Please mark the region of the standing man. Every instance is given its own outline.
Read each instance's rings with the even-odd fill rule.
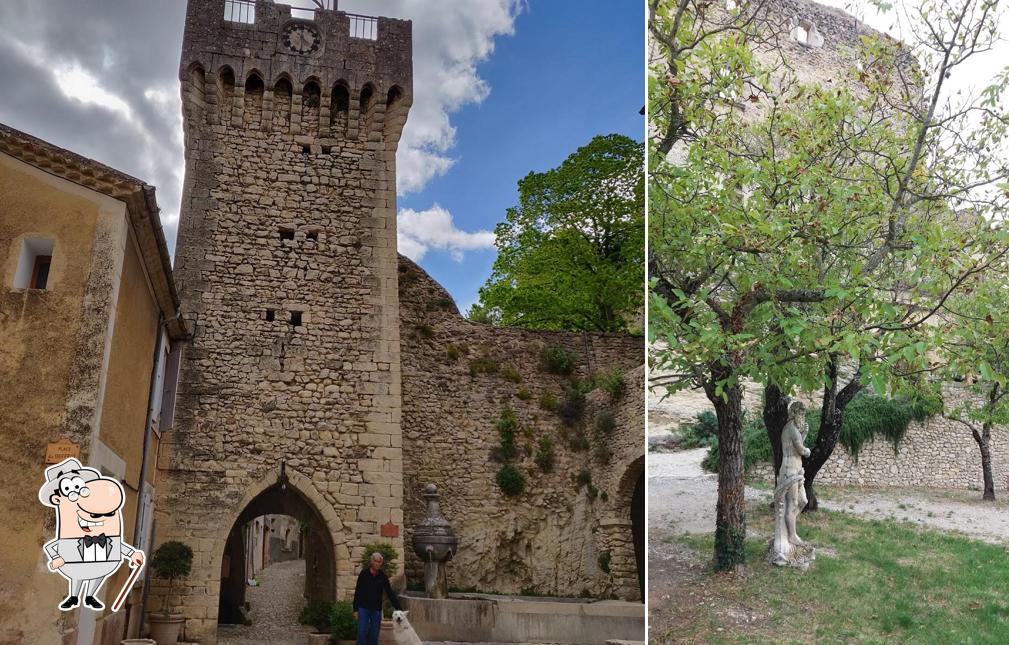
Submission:
[[[357,645],[377,645],[382,618],[383,592],[387,594],[392,605],[398,610],[402,610],[397,596],[392,589],[388,577],[382,569],[384,558],[380,552],[371,553],[369,568],[363,569],[359,575],[356,585],[353,603],[353,617],[358,623]]]

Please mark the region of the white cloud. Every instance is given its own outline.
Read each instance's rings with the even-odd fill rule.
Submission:
[[[450,154],[456,142],[456,131],[450,121],[450,114],[469,104],[478,104],[488,97],[492,88],[477,74],[477,66],[494,52],[494,38],[514,34],[515,19],[525,6],[524,0],[439,0],[387,0],[379,9],[372,0],[345,0],[340,3],[340,10],[412,19],[413,23],[414,65],[414,101],[398,153],[398,191],[400,195],[420,191],[433,179],[446,173],[456,161]]]
[[[13,89],[0,100],[0,121],[128,173],[156,186],[169,246],[174,248],[184,172],[182,124],[177,74],[185,11],[185,2],[137,2],[129,0],[0,0],[0,86]],[[495,37],[510,35],[526,0],[382,0],[340,0],[339,10],[413,20],[414,68],[414,103],[398,153],[398,191],[402,194],[419,191],[453,167],[456,132],[449,116],[464,106],[481,102],[490,94],[490,87],[477,73],[477,66],[493,53]],[[291,0],[290,5],[312,6],[311,0]]]
[[[430,249],[435,249],[449,252],[454,260],[461,261],[465,251],[490,249],[494,247],[495,237],[493,232],[484,230],[469,233],[456,228],[452,214],[437,203],[422,212],[408,209],[401,209],[397,218],[399,251],[418,263]]]

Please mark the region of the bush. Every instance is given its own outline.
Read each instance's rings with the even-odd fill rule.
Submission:
[[[305,625],[310,625],[315,628],[318,632],[329,632],[334,608],[333,604],[322,600],[311,600],[302,610],[298,619],[299,623]]]
[[[566,376],[571,374],[574,370],[578,357],[576,353],[568,351],[562,347],[557,345],[548,345],[541,353],[541,361],[544,368],[547,372],[557,375]]]
[[[716,415],[711,410],[707,410],[698,414],[695,422],[686,426],[681,429],[679,446],[683,448],[688,449],[711,446],[713,441],[717,441],[718,431],[718,423]]]
[[[399,556],[397,549],[392,545],[388,543],[381,542],[368,544],[364,546],[364,552],[360,562],[362,569],[369,568],[371,555],[376,552],[381,553],[384,559],[381,570],[385,572],[388,577],[393,577],[398,571],[398,565],[396,561]]]
[[[524,491],[524,478],[520,472],[513,466],[509,464],[505,464],[498,472],[496,478],[498,484],[503,493],[508,496],[518,496]]]
[[[424,324],[415,326],[415,329],[418,335],[423,338],[431,338],[434,336],[434,332],[433,328],[429,325]]]
[[[522,382],[522,377],[518,369],[512,366],[505,366],[501,371],[503,377],[507,380],[517,384]]]
[[[595,415],[594,422],[594,428],[597,435],[602,436],[609,435],[616,427],[616,422],[615,415],[612,410],[605,409],[600,411]]]
[[[154,552],[150,562],[151,570],[156,577],[169,580],[169,586],[165,601],[164,609],[166,613],[172,613],[171,598],[174,579],[187,576],[191,570],[193,555],[191,547],[179,541],[167,541],[160,545]]]
[[[470,375],[475,376],[479,374],[496,374],[499,370],[499,365],[494,359],[488,356],[482,356],[472,360],[469,367]]]
[[[569,438],[569,447],[574,451],[581,452],[589,449],[590,445],[588,440],[584,433],[578,430],[572,432]]]
[[[515,433],[518,427],[517,419],[513,410],[508,407],[502,409],[501,415],[497,422],[496,426],[500,436],[500,456],[506,461],[516,458],[517,452],[515,441]]]
[[[595,379],[597,386],[603,389],[609,393],[611,400],[615,401],[624,395],[626,387],[623,373],[619,367],[615,367],[608,371],[597,374]]]
[[[525,387],[521,387],[517,392],[516,396],[521,400],[528,401],[533,397],[529,390]]]
[[[557,397],[551,392],[544,392],[539,399],[539,406],[542,410],[550,412],[556,412],[558,408],[558,404]]]
[[[773,461],[773,454],[762,419],[746,420],[744,414],[743,441],[744,471],[748,470],[757,463],[764,463]],[[719,461],[718,449],[719,445],[717,435],[711,441],[708,453],[702,461],[702,467],[711,472],[717,472]]]
[[[610,573],[611,554],[609,550],[605,550],[599,554],[598,559],[598,564],[601,571],[608,574]]]
[[[557,413],[565,425],[572,426],[576,424],[582,417],[584,413],[585,399],[584,394],[576,387],[570,387],[566,393],[565,399],[557,408]]]
[[[357,636],[357,624],[353,617],[353,604],[350,602],[338,602],[333,604],[330,616],[330,623],[333,637],[338,640],[356,640]]]
[[[593,455],[596,461],[604,465],[609,464],[612,457],[612,451],[609,445],[603,439],[598,439],[593,451]]]
[[[538,447],[535,458],[535,462],[541,471],[545,473],[552,472],[554,464],[554,444],[552,439],[548,436],[544,436],[539,439]]]
[[[586,469],[583,469],[575,476],[576,490],[580,490],[582,487],[592,485],[592,475],[590,470]]]
[[[449,344],[446,348],[446,355],[449,360],[454,362],[460,357],[461,351],[459,347],[453,344]]]

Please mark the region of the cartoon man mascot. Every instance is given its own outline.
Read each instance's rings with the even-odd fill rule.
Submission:
[[[104,610],[104,605],[95,597],[105,580],[119,568],[125,558],[135,570],[111,609],[117,611],[144,563],[144,553],[122,541],[122,508],[124,501],[124,490],[118,481],[104,477],[95,469],[82,466],[78,460],[69,458],[45,470],[46,481],[39,490],[39,498],[42,504],[56,509],[56,538],[46,543],[42,548],[50,559],[49,568],[69,580],[69,594],[58,607],[64,612],[79,606],[82,598],[85,606],[95,611]]]

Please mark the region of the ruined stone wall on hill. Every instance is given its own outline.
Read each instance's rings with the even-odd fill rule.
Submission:
[[[434,482],[441,492],[441,507],[460,539],[459,553],[448,569],[450,587],[513,593],[524,590],[542,594],[611,596],[640,600],[632,540],[631,498],[644,464],[643,338],[621,335],[540,332],[475,324],[463,318],[445,290],[408,259],[399,258],[403,386],[404,521],[407,571],[411,580],[420,580],[421,562],[410,550],[412,528],[424,517],[423,487]],[[588,393],[580,421],[566,426],[548,399],[562,402],[572,377],[552,374],[542,366],[541,354],[547,346],[559,346],[578,355],[574,378],[586,379],[595,372],[624,371],[624,394],[615,398],[602,389]],[[506,407],[515,412],[517,456],[509,462],[526,478],[524,492],[514,497],[505,496],[495,480],[503,462],[497,423]],[[543,436],[554,442],[555,463],[551,472],[543,472],[534,460]],[[612,430],[604,417],[598,433],[595,419],[605,410],[612,414]]]

